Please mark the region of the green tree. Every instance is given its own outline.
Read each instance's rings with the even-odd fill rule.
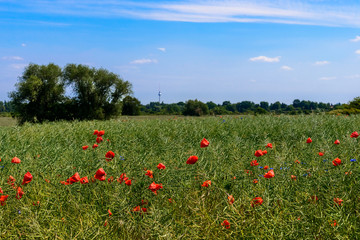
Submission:
[[[122,104],[122,115],[140,115],[140,107],[141,105],[139,100],[134,97],[128,96],[127,96],[123,99]]]
[[[209,114],[209,110],[207,105],[204,103],[196,99],[197,100],[188,100],[185,104],[183,115],[198,116],[206,115]]]
[[[51,63],[47,65],[28,64],[30,65],[25,68],[23,75],[19,77],[19,81],[15,86],[17,90],[12,92],[8,95],[12,100],[14,114],[22,125],[25,121],[34,122],[42,122],[46,120],[52,121],[63,118],[58,110],[61,109],[61,103],[65,100],[64,93],[64,85],[61,80],[62,73],[60,67],[52,63]]]

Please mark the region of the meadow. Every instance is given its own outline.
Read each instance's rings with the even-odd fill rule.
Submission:
[[[63,122],[0,127],[0,187],[3,192],[0,196],[9,195],[0,208],[0,239],[238,239],[360,239],[359,138],[349,137],[355,131],[360,132],[360,116],[311,115],[307,116],[234,116],[193,118],[189,117],[129,118],[124,117],[108,121]],[[94,130],[104,130],[103,141],[93,148],[97,136],[93,134]],[[93,177],[101,167],[107,174],[104,182]],[[72,182],[76,173],[82,178],[87,176],[89,183]],[[24,176],[29,171],[33,177],[30,183],[22,185]],[[196,164],[186,164],[189,156],[198,156]],[[204,137],[209,141],[209,147],[200,148],[200,143]],[[256,150],[266,150],[268,154],[258,157],[254,156]],[[159,184],[155,194],[149,187],[153,182]],[[116,156],[107,160],[104,155],[111,150]],[[272,169],[275,175],[270,178],[263,177]],[[14,156],[22,161],[17,164],[11,162]],[[332,164],[335,158],[341,159],[341,164]],[[21,198],[17,192],[19,186],[24,193]],[[159,163],[165,164],[165,169],[157,169]],[[262,198],[261,202],[254,201],[256,197]],[[255,159],[259,165],[251,164]],[[225,219],[230,224],[227,229]],[[83,151],[83,146],[90,146]],[[313,142],[307,143],[309,137]],[[272,148],[266,146],[272,143]],[[10,175],[16,180],[9,179]]]

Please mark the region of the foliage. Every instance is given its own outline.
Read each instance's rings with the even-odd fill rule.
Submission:
[[[185,104],[183,115],[194,116],[200,116],[209,114],[209,111],[208,106],[204,103],[196,99],[197,100],[188,100]]]
[[[122,115],[132,115],[130,116],[139,115],[140,113],[140,107],[141,105],[139,100],[134,97],[128,96],[127,96],[123,99],[122,104]]]

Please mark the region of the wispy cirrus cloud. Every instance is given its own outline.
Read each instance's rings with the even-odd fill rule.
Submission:
[[[255,57],[248,59],[253,62],[259,61],[262,62],[271,62],[269,63],[275,62],[279,62],[280,60],[280,56],[275,57],[273,58],[265,56],[257,56],[259,57]]]
[[[351,42],[359,42],[360,40],[360,36],[356,36],[354,39],[350,39]]]
[[[24,60],[22,57],[18,56],[4,56],[3,55],[2,60],[14,60],[19,61]]]
[[[294,69],[288,66],[285,65],[280,68],[283,70],[287,71],[291,71]]]
[[[334,77],[322,77],[320,78],[319,79],[319,80],[324,81],[334,80],[338,78]]]
[[[30,12],[46,14],[82,16],[89,17],[124,18],[132,18],[165,21],[198,22],[256,22],[311,25],[325,26],[360,27],[360,19],[358,14],[360,11],[360,5],[351,1],[345,1],[335,4],[330,1],[324,1],[320,2],[312,0],[295,1],[293,0],[221,0],[197,0],[161,1],[163,0],[139,1],[132,0],[122,1],[105,0],[100,2],[93,0],[73,1],[75,0],[45,0],[39,1],[35,0],[19,1],[3,0],[2,2],[8,3],[9,7],[0,11],[15,12]]]
[[[141,64],[154,63],[158,63],[158,60],[156,59],[148,59],[142,58],[144,59],[139,59],[131,61],[130,64]]]
[[[360,54],[360,49],[359,49],[355,51],[356,54]]]
[[[156,49],[163,52],[166,52],[166,48],[160,47]]]
[[[321,66],[326,65],[331,63],[328,61],[316,61],[314,64],[314,65],[319,66]]]

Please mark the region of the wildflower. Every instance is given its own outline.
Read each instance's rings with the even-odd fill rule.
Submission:
[[[266,146],[266,148],[272,148],[272,146],[273,148],[272,143],[268,143]]]
[[[228,201],[231,206],[233,204],[235,200],[233,196],[231,195],[228,196]]]
[[[100,132],[98,130],[94,130],[93,136],[94,135],[96,135]]]
[[[109,179],[108,177],[108,181],[109,183],[113,182],[114,178],[112,175]]]
[[[319,156],[323,156],[325,154],[323,152],[319,152],[318,154]]]
[[[146,170],[148,171],[144,174],[147,176],[149,176],[149,178],[153,178],[153,171],[149,170]]]
[[[301,162],[298,160],[294,160],[296,161],[294,162],[299,164]]]
[[[115,157],[115,153],[111,151],[108,151],[105,156],[106,160],[106,161],[110,161]]]
[[[111,213],[110,209],[108,209],[109,217],[112,216],[112,211]]]
[[[341,164],[341,159],[337,158],[332,161],[332,162],[334,166],[337,166]]]
[[[1,197],[0,195],[0,200],[1,206],[4,206],[6,203],[6,201],[8,197],[8,195],[2,195]]]
[[[266,178],[272,178],[276,175],[274,175],[274,171],[272,170],[268,171],[264,176]]]
[[[311,143],[312,141],[313,140],[309,137],[306,142],[307,143]]]
[[[101,137],[97,137],[96,140],[97,143],[99,143],[103,141],[103,138]]]
[[[196,156],[191,156],[187,159],[186,164],[194,164],[198,161],[198,157]]]
[[[152,184],[150,184],[149,188],[156,196],[157,194],[156,190],[157,192],[158,190],[163,188],[161,184],[156,184],[154,181]]]
[[[296,181],[297,177],[295,175],[291,175],[291,179],[292,179]]]
[[[140,212],[141,209],[140,206],[135,206],[137,207],[134,207],[132,211],[135,212]]]
[[[311,200],[315,202],[318,201],[318,196],[314,195],[312,197],[311,195]]]
[[[204,187],[209,187],[211,184],[211,180],[206,180],[208,181],[204,181],[202,185]]]
[[[270,167],[266,165],[266,166],[263,167],[264,170],[266,170]]]
[[[68,182],[69,180],[70,184],[80,181],[80,176],[78,172],[77,171],[74,175],[67,180]]]
[[[203,148],[210,146],[209,145],[209,141],[207,139],[203,138],[200,144],[200,147]]]
[[[356,159],[352,159],[349,161],[353,162],[356,162]]]
[[[336,220],[333,220],[332,224],[331,222],[331,226],[335,227],[337,224]]]
[[[258,179],[254,179],[253,182],[254,184],[258,183]]]
[[[256,161],[258,160],[254,160],[252,161],[251,161],[250,165],[252,166],[256,166],[260,164]]]
[[[335,140],[334,144],[339,145],[340,143],[340,141],[339,140]]]
[[[104,226],[106,227],[108,224],[107,220],[105,220]]]
[[[258,150],[256,151],[255,151],[254,155],[257,157],[262,157],[260,156],[264,155],[262,151],[263,150]]]
[[[100,137],[104,135],[105,133],[105,131],[103,130],[100,131],[99,130],[97,136]]]
[[[27,172],[24,176],[23,180],[22,185],[27,184],[31,182],[33,177],[30,172]]]
[[[97,144],[93,144],[92,148],[94,149],[98,147],[98,145]]]
[[[264,155],[266,155],[268,153],[267,150],[263,150],[262,153]]]
[[[221,224],[223,226],[227,229],[230,229],[230,224],[228,220],[224,220]]]
[[[86,184],[89,183],[88,177],[86,175],[84,178],[83,176],[80,180],[81,185],[82,184]]]
[[[148,200],[141,200],[141,205],[145,205],[148,204]]]
[[[260,197],[254,197],[256,198],[252,199],[251,204],[252,207],[254,207],[258,205],[258,206],[262,205],[263,201],[264,200]]]
[[[14,186],[15,184],[16,179],[14,177],[10,175],[7,181],[9,185]]]
[[[131,181],[133,180],[126,180],[125,183],[126,185],[131,186],[132,182]]]
[[[94,176],[96,180],[97,179],[101,181],[104,181],[106,178],[106,174],[104,170],[102,169],[104,168],[99,168]]]
[[[160,163],[157,165],[158,170],[159,169],[165,169],[166,168],[164,164]]]
[[[15,157],[14,157],[11,162],[15,164],[19,164],[21,161],[19,158]]]
[[[118,179],[116,180],[120,183],[122,183],[124,180],[124,182],[128,180],[127,176],[126,178],[126,173],[122,173]]]
[[[333,199],[336,204],[338,204],[338,206],[341,206],[343,201],[343,200],[339,198],[335,198]]]
[[[356,131],[354,132],[350,135],[351,138],[355,138],[359,137],[359,133],[357,133]]]
[[[0,194],[4,193],[3,192],[2,188],[0,188]]]
[[[84,150],[88,149],[89,146],[87,145],[83,146],[82,147],[83,151]]]
[[[17,190],[16,198],[19,199],[21,199],[24,193],[25,192],[23,192],[21,187],[18,187]]]

